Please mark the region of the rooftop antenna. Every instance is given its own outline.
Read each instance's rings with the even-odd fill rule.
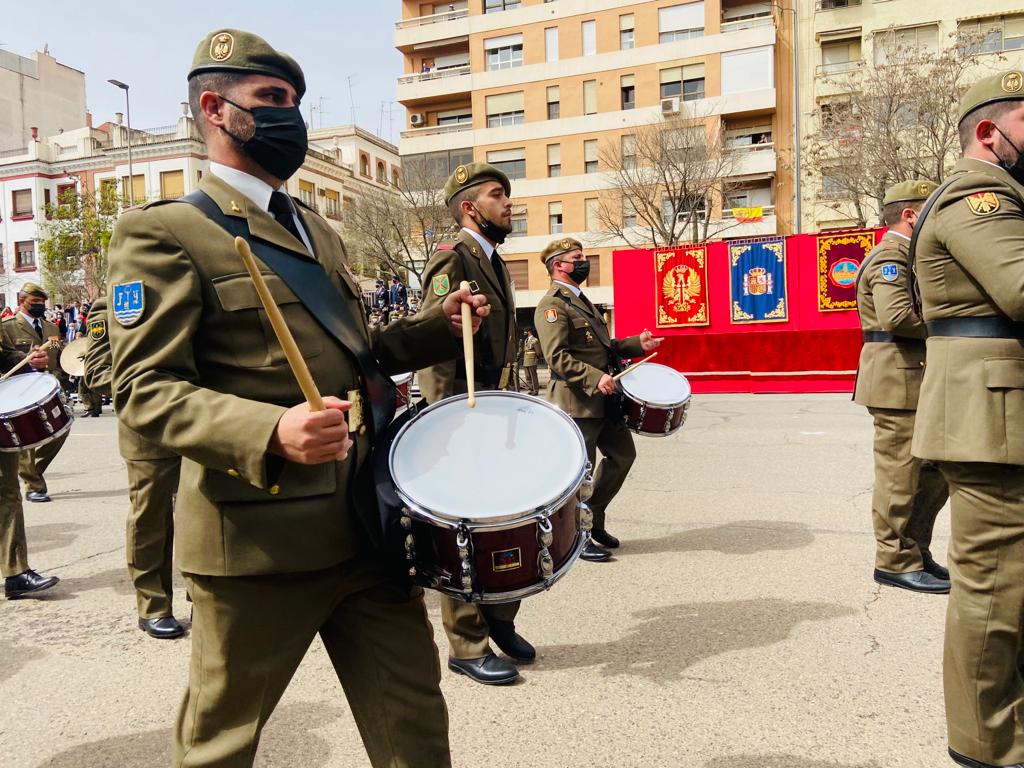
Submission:
[[[353,93],[352,77],[348,75],[347,79],[350,101],[351,121],[353,125],[356,123],[354,98]]]

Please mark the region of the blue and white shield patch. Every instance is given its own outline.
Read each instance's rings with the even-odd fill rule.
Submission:
[[[889,263],[881,265],[881,273],[884,280],[892,282],[898,279],[899,275],[899,265],[895,263]]]
[[[112,301],[114,316],[122,326],[129,327],[138,322],[142,317],[145,307],[145,294],[142,280],[113,285]]]

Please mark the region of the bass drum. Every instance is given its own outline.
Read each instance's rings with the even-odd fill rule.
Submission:
[[[43,373],[23,373],[0,382],[0,451],[14,452],[37,447],[63,435],[71,428],[73,417],[71,410],[64,401],[59,382],[54,376]]]

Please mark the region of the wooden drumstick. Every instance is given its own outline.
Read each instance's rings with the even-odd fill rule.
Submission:
[[[629,366],[621,372],[612,377],[614,381],[617,381],[641,365],[649,361],[657,355],[657,352],[653,352],[651,355]]]
[[[470,408],[474,408],[476,403],[475,390],[474,351],[472,324],[472,309],[470,304],[464,302],[461,306],[462,330],[468,397],[467,403]],[[460,284],[460,289],[470,290],[470,283],[463,280]]]
[[[20,361],[20,362],[10,369],[7,373],[0,377],[0,381],[8,379],[28,364],[29,360],[28,355]],[[42,344],[39,348],[40,352],[46,350],[53,346],[53,342],[49,340]]]

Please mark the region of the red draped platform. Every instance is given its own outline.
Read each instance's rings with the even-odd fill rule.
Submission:
[[[657,328],[658,292],[655,257],[653,250],[621,250],[613,253],[616,336],[621,337],[639,333],[646,328],[665,339],[656,361],[682,371],[688,378],[695,392],[852,392],[861,344],[857,310],[823,310],[819,280],[818,234],[786,236],[786,297],[788,301],[788,317],[785,321],[735,324],[731,322],[729,241],[707,243],[706,288],[708,324],[697,327]],[[884,230],[860,231],[876,243]]]

